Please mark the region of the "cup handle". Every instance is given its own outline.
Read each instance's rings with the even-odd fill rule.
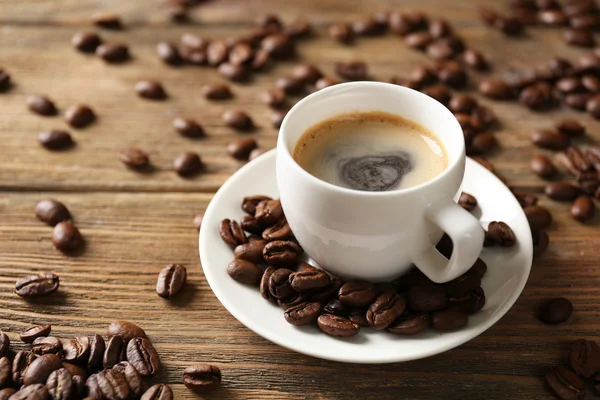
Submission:
[[[433,245],[414,261],[416,265],[428,278],[437,283],[447,282],[458,277],[467,271],[476,261],[480,255],[483,245],[485,233],[478,219],[454,202],[452,201],[435,208],[431,208],[426,211],[426,217],[445,232],[451,239],[453,243],[453,250],[450,260],[447,260]]]

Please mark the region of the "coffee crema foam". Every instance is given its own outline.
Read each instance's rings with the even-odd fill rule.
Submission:
[[[316,124],[305,131],[293,150],[293,157],[300,166],[315,177],[337,186],[364,191],[386,191],[402,189],[417,185],[427,181],[440,174],[448,165],[447,155],[439,140],[429,131],[417,124],[395,115],[378,111],[372,112],[357,112],[338,115]]]

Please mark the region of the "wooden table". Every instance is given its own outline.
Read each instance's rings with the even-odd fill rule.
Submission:
[[[210,104],[198,91],[203,83],[221,81],[215,70],[188,66],[172,69],[156,59],[155,46],[162,39],[177,41],[182,33],[191,31],[212,38],[235,36],[249,31],[256,16],[277,11],[287,22],[298,16],[313,20],[319,36],[300,43],[301,58],[313,62],[332,76],[334,62],[359,57],[368,61],[376,79],[406,74],[415,66],[429,61],[421,54],[410,50],[395,36],[359,40],[355,46],[343,47],[331,41],[325,33],[329,21],[351,21],[376,10],[420,8],[433,16],[447,17],[471,46],[484,52],[494,65],[492,75],[501,76],[507,69],[540,64],[556,53],[574,60],[583,51],[565,46],[560,38],[561,30],[530,29],[524,39],[508,39],[481,24],[475,13],[474,3],[485,4],[487,0],[332,1],[214,0],[193,11],[194,24],[175,25],[167,21],[157,1],[87,0],[0,0],[0,66],[10,71],[16,85],[0,97],[0,286],[1,327],[20,348],[17,333],[32,323],[50,323],[58,337],[105,332],[107,324],[116,317],[139,323],[152,338],[165,364],[155,381],[171,383],[178,399],[198,398],[180,383],[183,368],[196,362],[212,362],[223,370],[223,388],[205,398],[242,399],[322,398],[327,399],[407,398],[448,399],[485,399],[550,398],[542,378],[547,368],[564,362],[569,343],[576,338],[595,338],[599,331],[600,238],[597,219],[585,226],[569,219],[568,205],[541,200],[555,214],[550,250],[535,263],[527,287],[515,305],[501,321],[479,337],[452,351],[414,362],[371,366],[340,364],[297,354],[271,343],[250,331],[228,314],[209,289],[198,260],[197,233],[192,224],[193,215],[203,212],[217,188],[242,164],[226,156],[225,145],[239,135],[222,124],[220,114],[228,108],[244,108],[259,125],[254,135],[264,149],[274,147],[277,131],[270,126],[270,110],[258,100],[261,91],[292,68],[293,63],[278,64],[271,74],[256,75],[251,84],[234,86],[235,100]],[[528,160],[535,152],[528,139],[531,129],[549,127],[561,117],[573,116],[582,121],[597,141],[600,124],[585,115],[563,109],[538,115],[514,103],[490,103],[503,123],[497,135],[501,148],[489,158],[514,187],[540,193],[544,184],[529,171]],[[31,114],[25,107],[25,97],[36,92],[55,99],[61,111],[76,103],[88,103],[98,112],[98,122],[86,130],[71,130],[78,145],[69,152],[49,152],[35,141],[39,130],[67,127],[62,117],[46,118]],[[129,43],[134,58],[130,63],[114,66],[74,51],[69,42],[75,32],[94,29],[88,20],[94,12],[106,10],[120,13],[128,29],[100,32],[105,39]],[[51,229],[36,219],[33,210],[37,201],[50,196],[67,204],[88,244],[79,256],[64,256],[50,242]],[[26,302],[13,293],[16,278],[36,271],[55,271],[62,277],[60,294],[39,302]],[[162,301],[154,291],[157,272],[168,262],[188,265],[189,289],[175,302]],[[548,327],[537,321],[533,313],[541,302],[556,295],[571,298],[576,311],[567,323]],[[116,158],[119,150],[134,144],[148,151],[157,171],[140,175],[123,167]],[[177,154],[188,149],[201,153],[209,171],[192,179],[182,179],[172,171],[172,161]],[[165,102],[144,101],[136,96],[132,85],[141,78],[160,78],[171,97]],[[203,140],[184,139],[173,132],[171,122],[176,115],[192,116],[201,122],[209,135]]]

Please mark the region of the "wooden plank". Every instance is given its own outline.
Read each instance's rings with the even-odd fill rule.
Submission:
[[[297,354],[268,342],[241,325],[222,307],[209,288],[198,260],[196,231],[191,223],[194,215],[205,209],[211,196],[207,194],[97,193],[5,193],[0,201],[0,213],[3,222],[0,231],[0,326],[20,348],[17,333],[31,323],[51,323],[56,336],[66,338],[78,334],[104,333],[107,325],[116,316],[139,323],[152,338],[165,364],[155,382],[180,383],[182,369],[193,362],[213,362],[223,369],[224,387],[215,398],[307,398],[348,399],[357,394],[391,399],[399,390],[409,398],[458,398],[519,398],[526,394],[538,398],[544,391],[541,377],[546,367],[562,362],[570,341],[580,337],[596,337],[600,328],[597,304],[597,284],[600,274],[596,267],[600,252],[600,241],[593,227],[552,230],[553,249],[536,263],[525,291],[510,312],[497,324],[481,336],[452,351],[422,360],[399,364],[368,366],[334,363]],[[37,200],[52,196],[68,205],[87,243],[82,255],[68,257],[55,250],[49,240],[51,229],[36,219],[32,212]],[[25,302],[13,293],[15,280],[26,273],[54,270],[61,276],[60,294],[45,301]],[[166,263],[184,263],[189,269],[189,285],[181,298],[171,303],[161,300],[154,291],[156,275]],[[572,299],[576,312],[567,324],[546,327],[535,319],[535,309],[543,301],[558,294]],[[196,398],[180,385],[175,385],[177,398]],[[556,213],[558,226],[573,226],[565,214]]]

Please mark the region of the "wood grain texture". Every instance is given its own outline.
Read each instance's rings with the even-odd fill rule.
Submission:
[[[158,40],[177,40],[182,33],[190,31],[216,39],[248,33],[257,15],[277,10],[288,21],[300,16],[316,22],[318,36],[300,43],[301,60],[313,62],[331,76],[335,62],[359,57],[368,61],[373,77],[383,80],[408,73],[414,66],[430,62],[421,54],[407,49],[395,36],[360,40],[352,47],[340,47],[323,34],[329,21],[349,21],[381,9],[423,9],[432,15],[448,18],[471,47],[483,51],[494,65],[491,76],[501,76],[512,68],[541,65],[554,53],[574,60],[583,52],[563,45],[559,30],[531,29],[523,40],[512,40],[482,26],[476,18],[475,6],[490,1],[455,0],[358,1],[316,0],[283,3],[275,0],[212,0],[193,11],[194,22],[184,26],[168,24],[156,1],[84,0],[0,0],[0,66],[11,72],[16,86],[0,97],[0,191],[0,327],[18,344],[18,332],[31,323],[52,323],[56,335],[67,338],[75,334],[103,333],[115,316],[139,323],[149,333],[165,364],[155,381],[172,383],[177,399],[199,398],[180,385],[183,367],[196,362],[213,362],[223,370],[223,388],[205,399],[373,399],[494,399],[549,398],[542,377],[548,367],[564,361],[570,340],[600,336],[598,291],[600,250],[599,217],[586,226],[570,220],[567,205],[542,199],[557,219],[550,231],[552,248],[535,264],[526,290],[510,312],[486,333],[457,349],[422,360],[399,364],[368,366],[340,364],[300,355],[273,344],[252,333],[228,314],[211,292],[198,261],[197,233],[192,224],[193,216],[206,208],[213,192],[242,164],[226,156],[225,144],[243,135],[223,126],[220,116],[227,108],[244,108],[255,120],[259,128],[252,133],[263,148],[274,148],[277,132],[270,125],[270,110],[258,101],[261,92],[292,68],[295,62],[278,64],[268,75],[256,75],[249,85],[232,85],[236,99],[219,103],[208,102],[199,94],[203,83],[223,81],[213,69],[193,67],[174,68],[163,65],[154,54]],[[502,147],[489,157],[512,186],[540,192],[544,184],[529,171],[530,156],[541,151],[532,148],[528,136],[533,129],[549,127],[565,115],[583,121],[597,142],[600,124],[586,115],[563,109],[550,113],[535,114],[514,103],[481,101],[492,106],[503,124],[496,135]],[[24,105],[28,94],[42,93],[54,98],[61,112],[73,104],[88,103],[99,115],[97,123],[84,130],[71,130],[78,145],[72,150],[53,154],[40,147],[35,138],[40,130],[67,127],[62,117],[45,118],[29,113]],[[68,41],[76,31],[93,30],[88,21],[93,11],[114,10],[122,15],[128,27],[124,32],[100,32],[108,40],[129,43],[134,60],[116,67],[73,51]],[[33,209],[38,200],[49,197],[65,202],[87,241],[82,255],[68,257],[56,251],[50,241],[51,229],[34,218]],[[61,295],[49,298],[48,302],[26,302],[13,294],[15,278],[32,272],[52,270],[61,276]],[[157,272],[167,263],[187,264],[190,282],[182,298],[168,303],[154,293]],[[569,323],[550,327],[537,322],[534,313],[539,304],[554,295],[571,298],[576,310]],[[148,151],[156,170],[146,175],[124,169],[117,158],[118,150],[134,144]],[[173,159],[180,151],[199,151],[207,165],[207,172],[192,179],[181,179],[172,170]],[[171,97],[160,104],[139,99],[132,89],[136,81],[149,78],[161,79]],[[175,135],[171,122],[178,114],[198,119],[209,135],[197,141]],[[473,74],[471,88],[481,75]]]

